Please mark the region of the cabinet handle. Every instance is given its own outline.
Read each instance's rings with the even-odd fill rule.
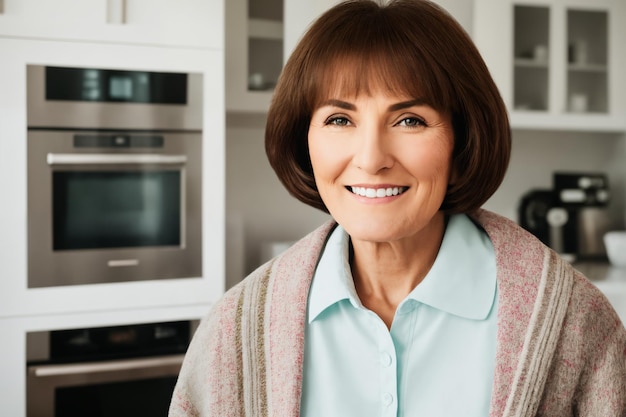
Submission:
[[[112,24],[126,24],[126,0],[107,0],[107,23]]]
[[[4,0],[0,0],[0,14],[3,14],[4,12]]]

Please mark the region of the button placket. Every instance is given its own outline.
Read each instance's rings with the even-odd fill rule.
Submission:
[[[380,399],[382,416],[397,416],[397,380],[398,376],[397,369],[397,361],[395,347],[391,334],[382,321],[380,321],[381,326],[379,336],[379,355],[378,360],[380,376],[380,391],[381,395]]]

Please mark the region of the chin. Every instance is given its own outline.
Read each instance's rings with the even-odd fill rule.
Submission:
[[[379,222],[370,220],[361,222],[349,221],[339,224],[345,229],[352,239],[376,243],[380,243],[394,241],[406,236],[406,229],[396,224],[390,224],[387,222]]]

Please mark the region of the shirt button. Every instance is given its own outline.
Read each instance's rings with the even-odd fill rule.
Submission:
[[[389,367],[392,363],[392,358],[390,354],[385,352],[381,354],[381,362],[382,366],[387,367]]]
[[[394,398],[392,394],[388,393],[384,393],[382,399],[384,405],[386,406],[390,406],[393,402]]]

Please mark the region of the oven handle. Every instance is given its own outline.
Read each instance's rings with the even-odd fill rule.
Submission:
[[[47,160],[48,165],[87,165],[91,164],[95,165],[102,164],[185,164],[187,161],[187,155],[144,154],[62,154],[48,153]]]
[[[49,377],[82,374],[91,374],[101,372],[111,372],[131,370],[159,368],[166,366],[179,366],[183,364],[184,354],[172,355],[147,358],[124,360],[117,360],[102,362],[95,362],[75,364],[51,365],[31,366],[29,370],[31,374],[37,377]]]

